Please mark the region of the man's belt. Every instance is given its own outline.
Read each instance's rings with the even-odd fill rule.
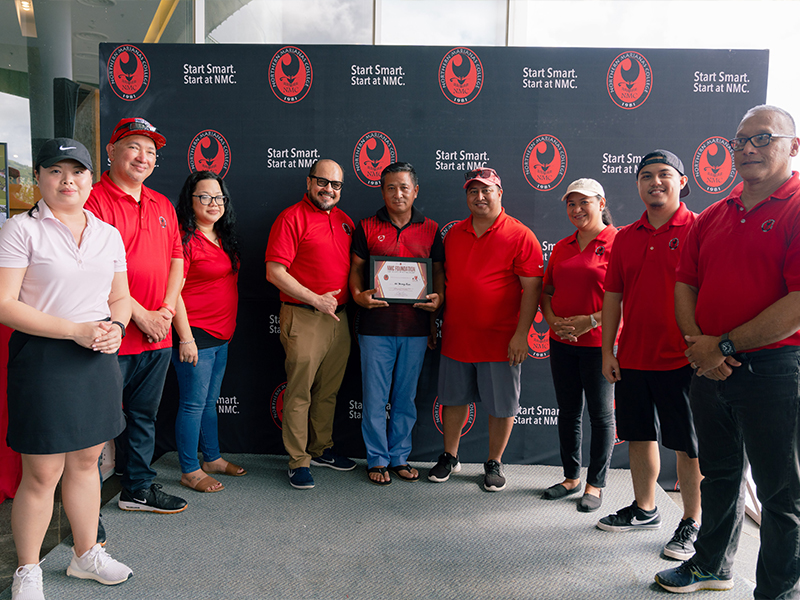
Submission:
[[[317,309],[311,305],[299,303],[288,302],[284,302],[284,304],[288,305],[302,308],[307,309],[312,311],[316,311]],[[338,314],[346,308],[346,304],[341,304],[336,307],[335,313]]]

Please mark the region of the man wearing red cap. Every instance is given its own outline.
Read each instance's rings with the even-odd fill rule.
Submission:
[[[484,467],[484,489],[493,492],[505,489],[506,479],[502,470],[502,456],[510,436],[519,405],[521,364],[527,357],[527,337],[538,307],[544,271],[541,246],[533,232],[519,221],[506,214],[501,203],[503,191],[500,178],[493,169],[482,168],[467,172],[464,186],[471,216],[452,226],[445,238],[445,286],[447,297],[444,310],[438,394],[442,409],[444,452],[427,476],[430,481],[443,482],[461,469],[458,454],[461,431],[472,402],[482,402],[489,414],[489,455]]]
[[[143,185],[155,167],[156,151],[167,143],[165,139],[145,118],[124,118],[118,123],[106,148],[110,166],[93,189],[85,208],[120,231],[125,246],[133,314],[119,351],[119,361],[123,376],[123,409],[126,416],[126,429],[117,439],[117,468],[123,471],[119,508],[126,510],[137,510],[161,513],[175,513],[186,509],[186,500],[162,492],[160,485],[152,483],[157,472],[150,466],[155,446],[155,421],[170,360],[171,344],[171,326],[183,278],[183,254],[175,210],[167,198]]]

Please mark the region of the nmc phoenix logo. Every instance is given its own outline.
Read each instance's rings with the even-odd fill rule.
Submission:
[[[219,132],[212,130],[204,130],[197,134],[193,139],[189,147],[188,156],[189,171],[211,171],[224,179],[230,167],[231,159],[230,147],[226,139]]]
[[[397,161],[397,153],[394,143],[387,135],[379,131],[372,131],[363,135],[355,145],[353,156],[353,166],[356,174],[360,181],[366,185],[374,188],[380,186],[380,179],[383,169]]]
[[[110,57],[106,68],[109,85],[118,97],[127,101],[135,101],[142,97],[146,92],[150,82],[150,66],[143,52],[133,45],[123,45],[115,48]]]
[[[732,153],[729,143],[724,137],[715,136],[709,138],[702,142],[695,152],[693,162],[693,175],[698,186],[706,192],[714,194],[726,191],[733,183],[737,174],[734,165]]]
[[[449,101],[455,104],[466,105],[478,96],[482,88],[484,76],[483,67],[477,55],[470,48],[459,47],[451,50],[444,57],[439,68],[439,82],[442,92]]]
[[[269,69],[269,82],[274,95],[284,103],[296,103],[302,100],[311,88],[313,77],[313,71],[307,55],[301,50],[293,46],[286,46],[277,51],[271,61]]]
[[[651,67],[643,55],[634,51],[627,51],[617,56],[612,62],[609,68],[606,81],[608,92],[613,102],[621,108],[628,110],[636,109],[646,101],[652,88],[653,79]]]

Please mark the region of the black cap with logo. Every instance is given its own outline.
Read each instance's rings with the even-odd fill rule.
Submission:
[[[665,164],[677,170],[681,176],[685,176],[685,170],[682,161],[674,153],[662,149],[658,149],[645,155],[636,167],[636,175],[637,181],[640,170],[649,164]],[[680,194],[680,198],[684,198],[690,194],[690,190],[688,181],[681,190]]]
[[[35,169],[42,167],[47,168],[60,161],[70,159],[79,162],[89,170],[93,171],[91,156],[83,144],[71,138],[56,138],[48,140],[40,149],[35,164]]]

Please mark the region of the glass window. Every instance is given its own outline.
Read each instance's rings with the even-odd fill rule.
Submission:
[[[218,43],[280,43],[303,44],[372,44],[373,0],[251,0],[234,12],[230,13],[230,3],[206,1],[206,26],[208,30],[208,41]]]
[[[507,0],[380,0],[380,32],[379,43],[385,45],[469,45],[502,46],[506,44]]]

